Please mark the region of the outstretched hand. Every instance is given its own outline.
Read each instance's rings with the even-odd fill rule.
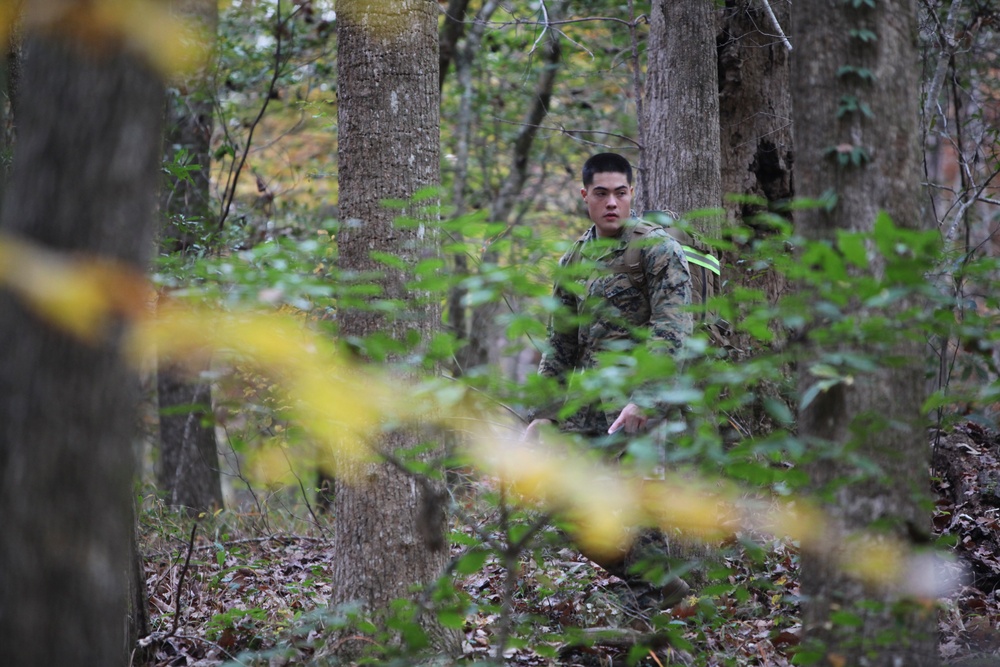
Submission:
[[[640,432],[645,428],[648,418],[638,406],[633,403],[628,403],[622,410],[617,418],[608,429],[608,433],[612,434],[623,428],[627,434],[634,434]]]

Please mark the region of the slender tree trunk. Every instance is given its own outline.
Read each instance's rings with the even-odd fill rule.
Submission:
[[[224,505],[212,407],[211,383],[206,379],[209,363],[198,369],[187,368],[183,371],[169,360],[160,358],[157,371],[157,397],[159,409],[160,457],[158,471],[158,485],[169,505],[186,508],[194,514]],[[164,145],[165,158],[170,162],[186,152],[188,163],[200,166],[185,179],[168,177],[161,196],[161,209],[164,219],[159,245],[161,253],[193,253],[204,250],[210,239],[209,231],[215,228],[210,197],[210,146],[214,113],[214,95],[210,83],[209,65],[173,85],[168,94],[166,131]],[[218,3],[214,0],[174,0],[176,13],[198,24],[208,38],[215,38],[218,22]]]
[[[372,252],[390,253],[402,259],[406,267],[437,252],[433,221],[418,209],[407,206],[404,212],[422,222],[399,228],[393,223],[397,212],[381,204],[386,199],[407,200],[420,189],[439,182],[439,124],[437,4],[431,0],[401,0],[390,7],[361,0],[348,0],[338,5],[339,158],[341,231],[338,240],[342,267],[350,271],[378,271],[383,298],[398,300],[398,311],[352,309],[339,313],[340,335],[346,340],[360,341],[376,332],[400,341],[415,338],[425,341],[440,324],[439,306],[433,301],[423,303],[406,287],[406,271],[377,264]],[[333,572],[333,604],[360,600],[375,616],[385,612],[393,599],[411,597],[413,585],[428,584],[441,574],[448,555],[443,536],[443,508],[438,501],[439,484],[428,480],[422,483],[390,465],[374,462],[344,469],[346,480],[334,490],[334,551],[338,554]],[[397,456],[421,442],[419,428],[396,428],[372,439],[373,450]],[[413,370],[401,363],[397,371],[404,382]],[[348,641],[341,648],[348,655],[354,647]]]
[[[5,537],[0,542],[0,638],[5,666],[71,665],[102,667],[125,664],[127,598],[133,516],[131,500],[137,381],[120,354],[117,335],[87,344],[54,329],[6,292],[0,293],[0,509]],[[26,238],[46,248],[112,257],[144,268],[152,247],[153,213],[160,160],[163,84],[136,60],[107,48],[96,58],[92,42],[78,42],[64,29],[26,38],[24,72],[18,107],[18,140],[10,184],[0,217],[0,231]]]
[[[637,207],[641,210],[669,210],[682,215],[700,208],[719,208],[722,204],[718,80],[716,54],[716,11],[712,0],[654,0],[651,10],[648,52],[648,68],[645,89]],[[699,230],[711,238],[718,234],[718,221],[704,218],[698,221]]]
[[[513,146],[510,169],[498,193],[490,207],[490,222],[508,223],[527,179],[531,153],[540,125],[547,114],[561,62],[562,54],[560,42],[561,36],[557,31],[550,30],[544,46],[540,53],[541,65],[532,104],[529,108]],[[497,341],[504,339],[496,318],[507,307],[504,302],[495,300],[472,308],[468,337],[468,344],[460,354],[460,368],[464,371],[487,364],[499,365],[504,350],[498,349]],[[564,10],[564,2],[553,2],[548,7],[550,20],[559,20]],[[487,247],[482,259],[483,265],[495,265],[500,260],[495,250]]]
[[[916,230],[927,226],[920,209],[919,97],[916,4],[913,0],[884,0],[856,7],[836,0],[808,0],[794,5],[792,33],[803,48],[792,68],[798,193],[808,198],[835,192],[836,206],[806,210],[797,215],[798,228],[810,239],[833,239],[840,230],[872,230],[878,212],[886,211],[898,225]],[[863,482],[845,483],[859,472],[847,463],[814,465],[811,473],[817,490],[828,490],[826,508],[842,531],[862,530],[876,522],[896,538],[929,534],[929,513],[926,503],[929,454],[920,409],[923,399],[923,345],[915,342],[896,342],[891,350],[879,349],[881,360],[890,354],[901,360],[900,365],[855,377],[852,384],[841,383],[819,395],[799,417],[801,437],[826,442],[869,458],[881,468],[882,476],[863,475]],[[904,607],[892,593],[864,590],[860,583],[843,575],[828,557],[851,546],[836,538],[828,554],[805,553],[802,560],[803,624],[807,639],[822,642],[829,660],[852,665],[936,665],[936,615],[916,606]],[[849,151],[863,151],[861,163],[844,166],[836,156]],[[869,111],[842,112],[845,99],[867,104]],[[877,276],[884,271],[884,261],[872,254],[870,270]],[[861,625],[838,623],[836,615],[856,614]],[[813,381],[804,370],[799,386],[802,391]],[[905,309],[916,304],[904,301],[895,307]]]
[[[445,10],[444,19],[439,36],[439,91],[443,88],[449,66],[454,59],[456,48],[465,30],[465,20],[470,0],[449,0]]]

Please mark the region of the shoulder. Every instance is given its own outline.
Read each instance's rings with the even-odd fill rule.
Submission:
[[[588,241],[592,238],[595,229],[591,227],[574,241],[563,255],[559,261],[560,266],[566,266],[571,263],[579,260],[581,248]]]
[[[683,256],[683,249],[680,243],[661,225],[640,221],[632,232],[632,237],[640,246],[644,255],[678,254]]]

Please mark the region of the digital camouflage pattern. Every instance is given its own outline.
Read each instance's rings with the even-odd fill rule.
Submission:
[[[645,330],[649,338],[642,344],[673,354],[692,332],[692,316],[686,306],[691,305],[691,278],[688,263],[680,244],[660,227],[646,234],[640,256],[646,279],[645,289],[634,286],[627,273],[610,271],[608,267],[618,264],[628,245],[629,232],[625,228],[616,240],[598,239],[592,226],[559,261],[562,268],[577,261],[594,269],[578,279],[585,297],[557,282],[553,293],[562,305],[562,315],[553,318],[549,325],[547,346],[539,366],[539,375],[565,380],[570,386],[573,372],[595,368],[599,351],[641,343],[637,331]],[[560,430],[595,435],[604,434],[617,416],[617,411],[603,411],[589,405],[559,423]],[[560,405],[538,410],[534,417],[555,419]]]

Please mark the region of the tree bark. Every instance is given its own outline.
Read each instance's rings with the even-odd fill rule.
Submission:
[[[637,204],[638,210],[670,210],[682,215],[697,209],[722,207],[718,80],[715,41],[716,13],[711,0],[690,0],[682,2],[655,0],[651,8],[647,74],[645,89]],[[711,238],[718,236],[720,221],[701,217],[697,222],[699,231]]]
[[[16,105],[22,60],[19,31],[12,27],[9,34],[5,36],[7,40],[6,49],[0,56],[0,207],[2,205],[5,188],[10,174],[15,134]]]
[[[806,238],[832,240],[840,230],[872,230],[878,212],[886,211],[898,226],[913,229],[926,228],[927,217],[921,214],[917,36],[917,8],[912,0],[882,0],[857,7],[834,0],[811,0],[794,5],[792,34],[803,47],[792,68],[798,194],[814,198],[831,191],[838,197],[835,206],[797,212],[797,227]],[[881,359],[890,353],[906,363],[855,377],[852,384],[840,383],[822,394],[799,415],[800,435],[808,441],[824,441],[867,457],[879,466],[883,476],[847,484],[859,471],[851,465],[825,460],[811,469],[815,489],[828,489],[826,508],[842,531],[862,530],[877,522],[898,539],[930,532],[929,504],[920,505],[927,495],[929,454],[920,411],[923,400],[923,346],[916,342],[897,342],[892,349],[879,351]],[[863,590],[860,583],[847,577],[834,565],[837,553],[851,547],[835,535],[829,554],[805,553],[802,559],[803,625],[808,640],[820,640],[828,656],[844,659],[844,664],[893,665],[936,665],[936,616],[923,610],[896,606],[898,599],[890,592]],[[863,151],[867,158],[854,165],[842,166],[836,156],[847,151]],[[857,614],[863,623],[855,628],[836,623],[837,611]],[[853,98],[868,105],[871,113],[841,111],[844,101]],[[877,276],[884,271],[884,260],[872,253],[870,270]],[[803,363],[799,386],[803,392],[812,382]],[[862,30],[872,31],[876,39],[859,39]],[[901,310],[916,305],[905,300],[895,306]],[[865,604],[876,600],[885,607]]]
[[[158,485],[169,505],[186,508],[194,514],[223,506],[223,498],[212,407],[211,383],[204,378],[209,370],[209,361],[196,370],[188,366],[184,371],[165,358],[159,358],[157,372],[157,397],[159,409],[160,460],[158,470]],[[161,211],[164,217],[159,252],[189,254],[205,250],[205,244],[210,242],[208,230],[215,228],[210,197],[210,144],[213,126],[214,102],[207,67],[179,81],[175,81],[168,94],[164,155],[169,163],[185,150],[189,164],[199,165],[198,169],[189,173],[189,179],[167,177],[161,197]],[[175,13],[199,24],[207,37],[214,38],[218,23],[218,3],[214,0],[175,0]]]
[[[0,639],[4,663],[11,666],[72,665],[103,667],[125,663],[128,575],[133,522],[131,494],[134,471],[132,445],[136,414],[137,382],[121,355],[117,335],[88,344],[57,331],[6,292],[0,295],[0,514],[3,518],[4,539],[0,541]],[[0,214],[0,230],[51,249],[110,257],[144,268],[152,247],[153,215],[160,156],[164,84],[145,67],[106,44],[101,54],[62,30],[26,38],[24,71],[18,109],[18,138],[10,186]]]
[[[721,15],[717,39],[722,193],[738,196],[724,202],[727,228],[738,230],[740,234],[724,233],[727,238],[738,239],[735,250],[719,254],[728,293],[740,287],[761,291],[768,304],[775,304],[789,289],[788,282],[781,273],[759,263],[746,261],[755,244],[773,232],[770,226],[760,224],[757,216],[768,213],[792,218],[788,205],[794,195],[793,179],[792,105],[790,85],[790,52],[780,35],[789,29],[789,2],[771,2],[774,22],[759,0],[739,0],[729,3]],[[757,399],[730,417],[755,436],[764,436],[776,427],[770,412],[764,408],[764,399],[768,397],[787,400],[777,383],[762,381],[753,389]],[[746,333],[735,331],[730,336],[729,358],[737,364],[760,353],[763,344]],[[773,329],[780,346],[786,337],[785,329],[776,325]],[[756,307],[739,304],[738,308]]]
[[[389,253],[402,259],[406,267],[437,252],[433,220],[409,203],[403,213],[420,221],[402,228],[393,224],[397,212],[381,204],[385,199],[409,200],[419,189],[439,183],[439,122],[437,4],[429,0],[403,0],[390,6],[361,0],[349,0],[338,4],[339,158],[341,230],[338,237],[341,265],[346,271],[377,272],[383,298],[397,300],[399,310],[351,309],[339,313],[340,337],[357,342],[363,351],[365,337],[377,333],[399,341],[415,338],[426,341],[440,324],[439,307],[434,299],[424,303],[406,287],[406,270],[382,266],[372,256],[373,252]],[[333,572],[332,604],[360,601],[375,615],[385,614],[394,598],[412,598],[414,584],[430,584],[441,574],[449,553],[445,547],[443,508],[439,502],[440,484],[424,479],[424,483],[384,462],[339,467],[346,479],[334,489],[334,550],[338,555]],[[392,454],[414,448],[421,440],[418,428],[388,429],[370,443],[375,452]],[[403,382],[413,374],[413,368],[400,363],[396,370]],[[341,650],[349,655],[353,646],[345,642]],[[403,360],[398,355],[387,360],[394,365]]]

